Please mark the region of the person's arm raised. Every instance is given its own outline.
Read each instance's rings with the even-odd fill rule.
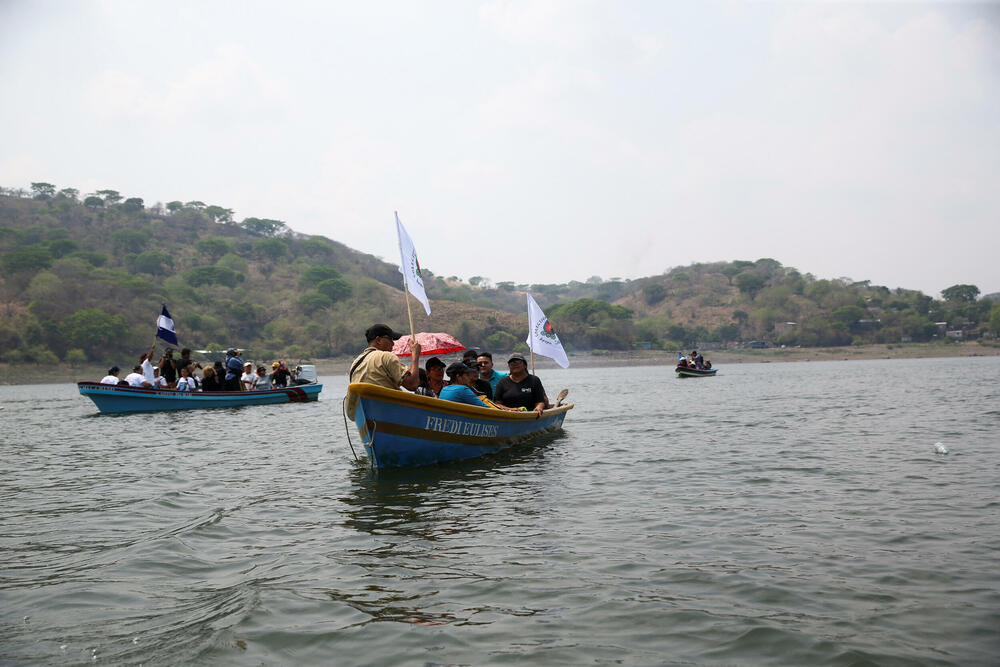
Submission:
[[[419,357],[421,349],[421,345],[412,338],[410,340],[411,362],[410,369],[401,382],[402,387],[410,391],[415,391],[420,384],[419,369]]]

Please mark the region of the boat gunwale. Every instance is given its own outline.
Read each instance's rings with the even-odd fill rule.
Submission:
[[[718,369],[701,369],[691,368],[675,367],[675,372],[678,377],[707,377],[714,376]]]
[[[495,409],[484,406],[482,407],[420,395],[367,383],[351,383],[348,387],[348,395],[353,394],[360,400],[362,398],[445,414],[498,421],[533,421],[566,412],[574,407],[574,403],[567,403],[543,411],[541,418],[533,411],[521,412]]]
[[[202,400],[210,400],[214,398],[224,398],[231,399],[239,397],[251,398],[285,393],[289,391],[306,387],[322,387],[322,383],[314,383],[257,391],[179,391],[175,389],[164,389],[104,384],[91,381],[78,381],[77,385],[82,395],[90,395],[81,391],[85,389],[109,394],[113,393],[148,398],[168,398]]]

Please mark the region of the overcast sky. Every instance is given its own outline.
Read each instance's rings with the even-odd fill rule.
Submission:
[[[198,200],[234,209],[236,217],[279,218],[297,231],[324,235],[399,264],[393,214],[397,209],[424,266],[437,274],[526,283],[641,277],[697,262],[770,257],[821,278],[848,277],[932,294],[955,283],[973,283],[985,293],[1000,291],[1000,5],[871,3],[533,2],[190,2],[2,0],[0,4],[0,186],[26,188],[35,180],[89,192],[106,187],[147,201]]]

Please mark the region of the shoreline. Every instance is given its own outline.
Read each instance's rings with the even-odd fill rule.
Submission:
[[[908,359],[989,356],[1000,356],[1000,344],[984,344],[977,342],[950,342],[946,343],[922,343],[886,344],[824,348],[781,348],[714,350],[703,351],[704,356],[712,361],[716,369],[728,364],[866,360],[881,359]],[[33,364],[0,364],[0,385],[19,385],[65,383],[88,379],[97,381],[107,373],[104,365],[84,364],[72,366],[64,364],[49,368]],[[675,366],[677,351],[634,350],[627,351],[575,353],[570,355],[571,368],[605,368],[640,365]],[[318,375],[325,376],[346,374],[353,357],[314,360]],[[559,368],[551,359],[535,356],[536,368],[546,370]],[[498,354],[498,363],[502,364],[504,355]]]

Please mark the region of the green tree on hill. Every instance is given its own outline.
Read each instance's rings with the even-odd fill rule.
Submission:
[[[333,267],[326,265],[312,265],[304,271],[299,281],[300,286],[305,287],[311,287],[316,285],[325,280],[340,278],[341,276],[340,272]]]
[[[48,200],[54,198],[55,194],[55,187],[53,184],[42,182],[33,182],[31,184],[32,198],[40,200]]]
[[[71,347],[84,350],[91,359],[101,359],[109,348],[117,348],[128,336],[128,327],[124,316],[110,314],[99,308],[88,308],[74,313],[64,320],[63,325],[66,340]]]
[[[743,293],[749,296],[751,300],[763,289],[766,283],[766,279],[756,273],[749,271],[744,271],[736,276],[736,281],[738,289]]]
[[[980,292],[979,288],[975,285],[961,284],[957,284],[942,290],[941,294],[946,301],[953,302],[974,302],[978,296]]]
[[[352,288],[350,284],[342,278],[337,277],[324,280],[318,283],[315,287],[316,291],[328,297],[332,303],[338,302],[351,296],[352,292]]]
[[[218,237],[213,237],[199,240],[195,243],[195,248],[199,253],[208,257],[214,262],[229,252],[230,246],[226,239]]]
[[[252,234],[262,236],[275,236],[287,230],[284,222],[276,220],[250,217],[243,220],[239,225]]]

